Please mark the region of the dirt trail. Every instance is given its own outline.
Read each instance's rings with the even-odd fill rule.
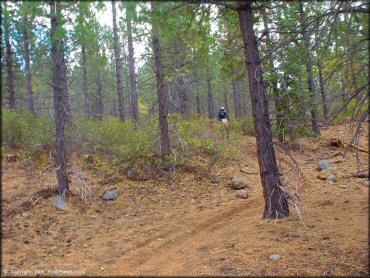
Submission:
[[[230,149],[231,160],[226,165],[214,166],[211,174],[220,178],[220,185],[211,184],[210,178],[179,170],[171,183],[163,180],[135,182],[124,179],[116,184],[120,193],[118,199],[112,202],[97,201],[87,206],[81,204],[77,197],[71,199],[71,211],[67,213],[56,212],[50,198],[41,200],[29,210],[3,218],[2,274],[23,274],[18,271],[29,271],[28,275],[35,275],[37,270],[43,270],[45,275],[61,274],[80,275],[244,275],[368,275],[368,186],[364,184],[364,179],[349,177],[350,173],[356,172],[357,166],[354,150],[349,150],[345,158],[337,156],[344,148],[328,147],[331,138],[337,136],[344,139],[348,125],[341,126],[324,129],[322,139],[302,139],[300,143],[307,152],[294,151],[294,156],[301,165],[303,176],[300,182],[302,191],[303,213],[306,229],[291,206],[291,216],[285,219],[274,221],[260,219],[264,208],[259,175],[252,173],[257,166],[254,137],[247,137],[233,143]],[[24,162],[9,163],[2,161],[2,199],[4,215],[30,196],[23,191],[34,192],[51,185],[54,178],[53,173],[44,173],[44,179],[39,179],[39,171],[29,171]],[[237,199],[225,186],[232,175],[243,175],[249,185],[251,195],[247,200]],[[317,178],[317,161],[327,157],[334,161],[337,180],[331,185]],[[112,185],[98,186],[99,181],[106,179],[101,167],[94,170],[86,168],[83,172],[99,195]],[[283,257],[277,261],[269,261],[269,255],[277,253]],[[248,174],[241,173],[240,169],[247,167],[253,170]],[[289,178],[292,184],[297,178],[294,173]],[[362,160],[367,162],[367,154],[361,153]],[[200,157],[196,163],[204,164]]]

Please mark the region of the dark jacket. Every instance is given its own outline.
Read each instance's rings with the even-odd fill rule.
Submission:
[[[225,111],[219,110],[218,115],[217,113],[217,118],[220,122],[222,119],[226,119],[229,120],[229,117],[227,112]]]

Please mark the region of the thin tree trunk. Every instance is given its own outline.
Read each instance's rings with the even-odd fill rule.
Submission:
[[[90,115],[89,95],[88,90],[87,68],[86,55],[86,50],[85,45],[86,44],[82,43],[81,48],[82,63],[83,75],[83,87],[84,105],[84,112],[86,117],[89,117]]]
[[[234,106],[235,112],[234,110],[235,119],[239,119],[240,117],[240,103],[239,88],[238,83],[235,76],[236,75],[235,70],[236,69],[232,66],[231,70],[232,72],[232,83],[234,102]]]
[[[227,87],[226,89],[225,87],[224,92],[224,105],[226,109],[226,111],[228,111],[229,113],[228,99]]]
[[[216,116],[215,115],[214,107],[213,94],[211,81],[211,77],[209,69],[207,64],[207,78],[208,96],[208,116],[211,120],[212,119]]]
[[[197,115],[201,115],[201,106],[199,92],[197,92],[196,95],[196,109]]]
[[[315,90],[314,81],[313,79],[312,62],[310,55],[310,45],[309,38],[307,33],[306,24],[306,18],[303,7],[303,2],[299,2],[299,6],[301,18],[302,34],[307,49],[306,54],[306,69],[308,76],[308,83],[309,91],[311,98],[312,102],[311,107],[312,127],[313,131],[319,135],[320,133],[319,118],[319,114],[317,108],[318,104],[317,97]]]
[[[114,49],[116,68],[117,87],[118,97],[118,102],[119,116],[122,121],[125,121],[126,116],[125,109],[125,104],[123,90],[122,74],[121,69],[120,47],[119,42],[118,30],[116,17],[116,13],[115,0],[112,0],[113,25],[114,41]]]
[[[99,68],[97,78],[97,117],[100,121],[101,120],[104,112],[104,107],[103,98],[102,87],[101,72]]]
[[[4,31],[5,35],[6,57],[7,79],[7,84],[9,95],[9,108],[11,109],[15,109],[15,96],[14,81],[14,77],[12,67],[12,55],[13,53],[11,48],[10,37],[10,29],[9,22],[8,20],[9,16],[5,16],[4,19]],[[3,2],[4,7],[5,11],[7,8],[7,1]]]
[[[135,71],[135,67],[134,52],[132,34],[131,19],[135,12],[135,8],[126,8],[127,27],[128,37],[129,62],[130,74],[130,90],[131,110],[132,116],[135,122],[139,122],[139,112],[138,99],[137,84]]]
[[[183,115],[187,116],[188,114],[188,100],[187,93],[183,76],[182,72],[181,72],[183,65],[181,58],[180,47],[178,42],[176,40],[175,45],[176,67],[178,74],[177,81],[179,89],[180,103],[180,110]]]
[[[64,129],[65,121],[67,117],[65,91],[66,78],[63,64],[65,64],[63,46],[63,38],[55,38],[59,25],[60,7],[58,7],[61,3],[54,1],[50,1],[51,21],[51,32],[53,71],[53,91],[54,105],[56,129],[56,149],[57,153],[56,170],[58,186],[58,191],[61,196],[67,196],[70,194],[69,189],[69,182],[67,170],[67,159],[65,147]]]
[[[271,126],[268,115],[268,105],[262,73],[260,66],[260,61],[257,43],[253,28],[252,13],[252,9],[249,2],[244,2],[240,4],[238,12],[242,36],[243,38],[247,69],[249,81],[249,87],[256,135],[257,151],[265,203],[264,218],[281,218],[289,215],[289,209],[287,199],[285,194],[281,187],[274,149],[273,147],[272,138]]]
[[[29,42],[28,29],[27,31],[28,26],[26,18],[24,20],[24,29],[23,33],[24,43],[24,56],[26,67],[26,74],[27,94],[27,99],[28,107],[30,112],[35,115],[33,98],[32,83],[32,76],[30,66],[30,51]]]
[[[322,74],[322,70],[321,65],[318,65],[319,75],[319,83],[320,91],[322,99],[323,111],[324,122],[328,123],[329,122],[329,118],[328,116],[329,112],[328,105],[326,97],[326,94],[324,86],[323,78]]]
[[[157,85],[158,102],[159,110],[159,119],[161,139],[161,156],[164,157],[168,156],[171,152],[170,147],[170,140],[168,130],[167,113],[168,115],[168,97],[165,91],[164,77],[163,70],[161,55],[161,50],[159,36],[156,26],[155,22],[152,23],[153,39],[153,47],[155,62],[155,69]],[[151,2],[151,9],[153,13],[156,11],[157,2]]]

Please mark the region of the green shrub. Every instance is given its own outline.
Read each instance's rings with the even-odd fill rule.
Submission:
[[[247,118],[241,118],[236,120],[231,123],[231,130],[236,132],[236,133],[244,135],[253,136],[255,135],[254,124],[254,122],[253,117],[249,117]]]
[[[45,147],[49,147],[55,141],[55,125],[53,120],[44,116],[36,117],[31,113],[26,111],[19,111],[4,109],[2,112],[2,145],[17,148],[22,148],[29,151],[33,151]]]

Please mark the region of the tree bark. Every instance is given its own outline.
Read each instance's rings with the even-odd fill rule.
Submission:
[[[67,116],[65,91],[66,77],[63,64],[65,64],[63,46],[63,39],[54,37],[57,31],[60,27],[59,23],[60,17],[60,3],[54,0],[50,2],[51,22],[51,35],[53,70],[53,93],[56,129],[56,149],[57,153],[56,166],[56,170],[58,186],[58,191],[61,196],[67,196],[70,194],[69,189],[69,182],[67,170],[67,159],[65,147],[64,128]]]
[[[323,78],[322,74],[322,70],[321,65],[318,65],[319,75],[319,82],[321,97],[322,98],[323,112],[324,122],[328,123],[330,121],[328,116],[329,112],[328,106],[325,89],[324,86]]]
[[[152,39],[155,62],[155,69],[157,85],[157,89],[159,112],[159,117],[161,145],[161,156],[164,157],[168,156],[171,152],[170,147],[170,140],[168,130],[167,113],[168,115],[168,97],[165,91],[164,77],[163,70],[161,55],[161,50],[159,36],[154,19],[153,21],[152,25],[153,37]],[[155,13],[157,5],[157,2],[151,2],[151,7],[152,13]]]
[[[86,52],[85,44],[83,43],[82,42],[81,49],[82,62],[83,76],[83,87],[84,105],[84,112],[86,117],[90,117],[90,110],[89,99],[88,86],[87,71]]]
[[[233,65],[231,69],[232,73],[232,82],[234,101],[235,115],[235,119],[238,119],[242,117],[243,115],[243,100],[241,96],[240,80],[237,80],[237,73]]]
[[[309,37],[308,37],[306,25],[307,25],[306,20],[306,16],[303,7],[303,2],[299,2],[300,15],[301,17],[302,35],[307,49],[306,54],[306,69],[308,76],[308,87],[312,102],[311,107],[312,127],[313,131],[319,135],[320,133],[320,128],[319,123],[320,125],[319,114],[317,108],[318,104],[317,97],[315,90],[315,86],[314,84],[312,68],[313,66],[310,54],[310,44]]]
[[[199,92],[197,92],[196,95],[196,111],[198,116],[201,115],[201,106]]]
[[[10,27],[8,19],[10,17],[6,16],[4,18],[4,29],[5,37],[6,57],[7,79],[7,84],[9,95],[9,108],[11,109],[15,109],[15,97],[14,80],[14,76],[12,66],[13,66],[12,57],[13,52],[12,52],[10,40]],[[7,8],[7,1],[3,2],[4,7],[5,11]]]
[[[230,112],[229,111],[228,100],[228,95],[227,88],[225,88],[224,91],[224,105],[226,109],[226,111]]]
[[[135,8],[126,8],[127,27],[128,39],[129,60],[130,76],[130,90],[131,110],[132,116],[135,122],[139,122],[139,112],[138,99],[137,84],[135,71],[135,67],[134,52],[132,34],[131,17],[135,12]]]
[[[211,75],[207,64],[207,78],[208,96],[208,115],[209,119],[213,119],[215,116],[214,106],[213,95],[211,80]]]
[[[99,68],[97,75],[97,117],[100,121],[101,120],[104,112],[104,107],[103,98],[102,87],[101,72]]]
[[[118,97],[118,102],[119,116],[122,121],[125,121],[126,117],[125,108],[125,104],[123,92],[123,84],[122,79],[121,64],[120,51],[119,40],[117,22],[116,17],[116,13],[115,0],[112,0],[113,25],[114,41],[114,49],[116,68],[117,87]]]
[[[188,100],[187,93],[183,76],[182,72],[183,63],[181,58],[180,47],[179,43],[176,40],[175,45],[176,66],[178,73],[177,81],[179,90],[180,102],[180,110],[183,115],[188,116]]]
[[[239,6],[238,12],[242,36],[243,37],[244,47],[249,83],[249,87],[256,135],[257,151],[265,203],[264,218],[281,218],[289,215],[289,209],[286,196],[281,186],[272,139],[271,125],[268,114],[268,105],[262,73],[256,37],[253,30],[252,11],[250,2],[242,2]]]
[[[24,46],[24,56],[26,68],[26,74],[27,94],[27,98],[28,108],[31,113],[35,115],[33,98],[32,83],[32,77],[30,65],[30,54],[29,37],[27,27],[28,29],[28,22],[26,18],[24,18],[24,28],[23,32]]]

